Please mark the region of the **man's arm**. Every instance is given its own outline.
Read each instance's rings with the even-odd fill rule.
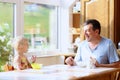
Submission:
[[[91,57],[92,62],[94,63],[96,67],[107,67],[116,68],[120,68],[120,61],[117,61],[110,64],[99,64],[97,60],[96,59]]]
[[[120,68],[120,61],[116,61],[118,62],[114,62],[110,64],[100,64],[96,62],[95,65],[97,67],[111,67],[116,68]]]

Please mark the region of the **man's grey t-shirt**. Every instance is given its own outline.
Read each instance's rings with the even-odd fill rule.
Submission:
[[[106,64],[112,63],[118,61],[119,61],[119,59],[118,55],[116,51],[116,49],[112,41],[109,39],[102,37],[101,41],[100,42],[96,48],[92,50],[90,49],[87,41],[86,40],[80,43],[79,47],[78,48],[77,55],[76,53],[75,60],[76,62],[83,61],[84,62],[85,60],[85,62],[91,58],[89,57],[93,57],[97,59],[96,60],[99,62],[97,63]]]

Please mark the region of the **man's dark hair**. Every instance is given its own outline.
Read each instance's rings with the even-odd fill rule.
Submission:
[[[99,31],[99,35],[101,32],[101,26],[99,21],[95,19],[91,19],[87,20],[84,24],[85,25],[92,24],[93,26],[93,27],[94,32],[97,28]]]

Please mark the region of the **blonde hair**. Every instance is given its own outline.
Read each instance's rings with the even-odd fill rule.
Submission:
[[[26,42],[28,43],[28,39],[22,36],[20,36],[13,39],[12,47],[17,50],[18,50],[19,45],[24,45],[25,41]]]

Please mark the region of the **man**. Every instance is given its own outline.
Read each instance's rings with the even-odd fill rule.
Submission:
[[[119,59],[118,55],[116,51],[116,49],[112,41],[111,40],[104,37],[100,36],[101,29],[101,25],[100,25],[99,21],[98,21],[95,19],[89,19],[91,20],[87,20],[84,25],[84,33],[86,40],[80,43],[79,47],[78,48],[77,54],[76,55],[74,60],[72,57],[69,57],[65,60],[66,64],[70,65],[71,66],[75,65],[80,62],[86,63],[90,61],[93,62],[91,63],[95,65],[93,66],[100,67],[119,67],[120,62]]]

